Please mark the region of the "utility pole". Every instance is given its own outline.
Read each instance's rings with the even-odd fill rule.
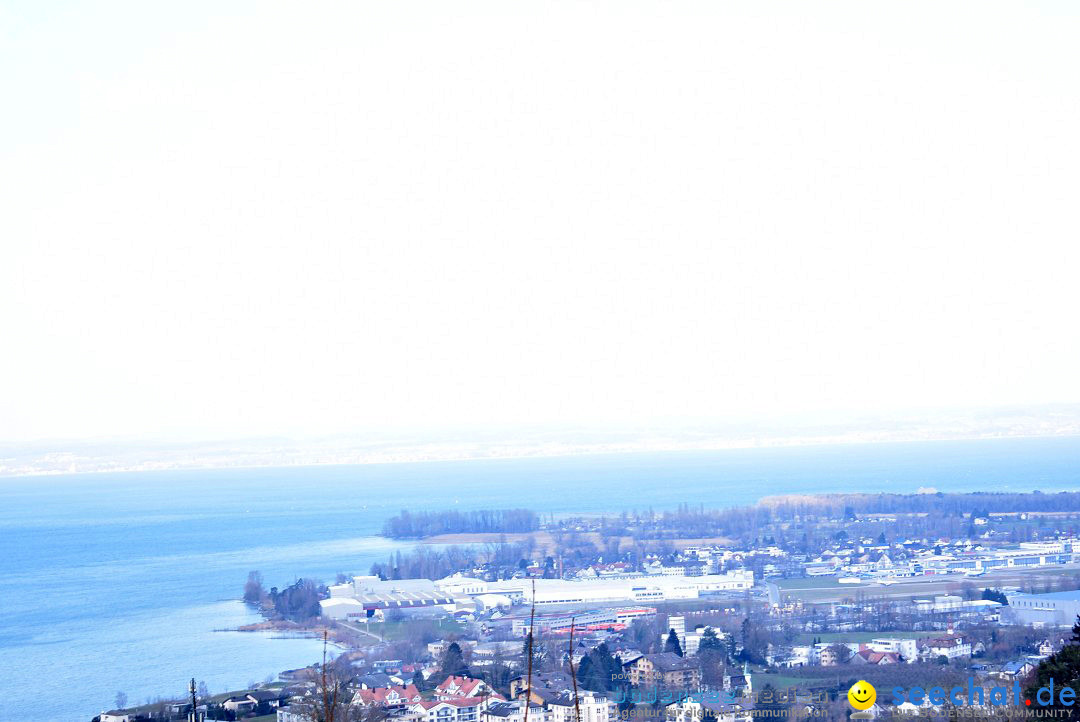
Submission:
[[[199,722],[197,714],[196,683],[194,677],[190,681],[189,690],[191,698],[191,710],[188,718],[189,722]]]

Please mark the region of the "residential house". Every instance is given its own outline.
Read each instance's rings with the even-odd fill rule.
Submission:
[[[1041,642],[1038,648],[1038,654],[1043,657],[1047,657],[1055,653],[1055,651],[1061,648],[1062,644],[1061,639],[1056,642],[1048,638]]]
[[[233,713],[237,718],[244,715],[255,712],[259,702],[246,694],[230,696],[221,703],[222,708],[229,712]]]
[[[399,709],[420,701],[423,698],[415,685],[410,684],[406,686],[381,687],[372,689],[368,688],[358,689],[353,698],[352,704],[362,706],[374,706],[392,709]]]
[[[298,707],[290,705],[291,706],[279,707],[276,712],[276,722],[309,722],[311,718],[306,711]]]
[[[701,670],[696,663],[672,653],[643,655],[624,665],[624,670],[631,684],[637,686],[647,685],[662,686],[675,689],[697,690],[701,685]]]
[[[548,702],[548,709],[550,713],[550,722],[615,722],[618,709],[617,704],[610,698],[603,693],[587,692],[580,692],[576,699],[571,695],[562,695]]]
[[[423,722],[478,722],[481,710],[486,704],[486,700],[478,697],[469,698],[463,697],[443,700],[421,700],[409,706],[409,710]]]
[[[252,691],[248,693],[248,698],[256,702],[257,711],[264,712],[271,712],[286,703],[290,696],[290,694],[280,689],[261,689]]]
[[[531,680],[531,701],[535,704],[544,704],[549,700],[560,694],[571,694],[574,689],[574,683],[569,675],[559,672],[552,673],[534,673]],[[510,680],[510,688],[511,698],[516,699],[529,687],[529,681],[525,675],[520,675]]]
[[[381,673],[371,673],[359,676],[356,680],[361,689],[373,689],[383,687],[391,687],[394,683],[388,674]]]
[[[687,700],[667,705],[665,714],[667,722],[751,722],[753,706],[749,700],[744,700],[738,703],[730,703],[721,701]]]
[[[962,657],[970,657],[972,652],[971,644],[963,636],[954,634],[947,634],[940,637],[924,639],[920,641],[920,656],[930,660],[943,656],[950,660]]]
[[[433,694],[435,699],[440,700],[469,697],[479,697],[493,694],[493,690],[484,681],[464,676],[449,676],[435,688]]]
[[[1021,679],[1029,674],[1035,669],[1035,665],[1029,660],[1018,660],[1008,662],[1002,665],[999,675],[1009,679]]]
[[[470,666],[481,667],[490,666],[508,658],[516,657],[520,658],[522,654],[522,645],[517,642],[484,642],[473,645]]]
[[[834,666],[845,663],[848,659],[850,655],[850,650],[844,644],[831,644],[825,646],[819,650],[818,655],[819,664],[822,666]]]
[[[891,652],[876,652],[869,649],[863,649],[851,657],[849,663],[855,665],[865,664],[872,665],[898,664],[901,660],[899,654]]]
[[[525,700],[515,700],[513,701],[497,701],[489,704],[483,714],[484,719],[488,722],[526,722]],[[528,722],[550,722],[550,714],[547,708],[537,704],[529,703]]]
[[[748,697],[753,694],[752,677],[748,665],[744,663],[742,674],[725,672],[722,681],[723,690],[733,696],[738,697]]]

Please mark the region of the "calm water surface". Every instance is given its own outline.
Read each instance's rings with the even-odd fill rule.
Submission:
[[[205,680],[213,692],[237,688],[281,670],[317,661],[322,647],[316,640],[272,638],[270,634],[213,632],[258,618],[237,600],[248,570],[261,569],[268,585],[285,586],[301,575],[331,580],[337,572],[366,573],[373,561],[385,559],[398,546],[377,536],[384,519],[402,509],[527,507],[543,513],[583,513],[672,508],[682,502],[722,507],[752,502],[766,494],[833,491],[911,491],[926,485],[943,491],[1080,490],[1080,438],[890,444],[383,465],[138,473],[0,479],[0,654],[6,673],[0,676],[0,720],[83,721],[111,706],[117,691],[125,691],[132,704],[159,695],[180,695],[190,677]]]

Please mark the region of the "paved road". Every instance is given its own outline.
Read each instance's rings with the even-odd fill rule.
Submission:
[[[355,625],[357,624],[342,621],[338,621],[337,624],[360,634],[366,635],[375,639],[380,642],[386,641],[380,636],[365,629],[361,626]]]

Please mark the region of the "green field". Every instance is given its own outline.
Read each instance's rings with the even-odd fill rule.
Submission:
[[[763,686],[767,684],[778,690],[786,690],[792,688],[801,690],[810,687],[835,683],[835,680],[803,677],[796,677],[779,674],[754,674],[752,678],[754,692],[759,694]]]
[[[451,634],[463,634],[464,626],[448,616],[434,619],[428,620],[409,620],[362,623],[354,624],[357,628],[366,630],[388,641],[397,641],[405,639],[416,638],[417,632],[426,626],[430,625],[430,629],[441,638]]]

